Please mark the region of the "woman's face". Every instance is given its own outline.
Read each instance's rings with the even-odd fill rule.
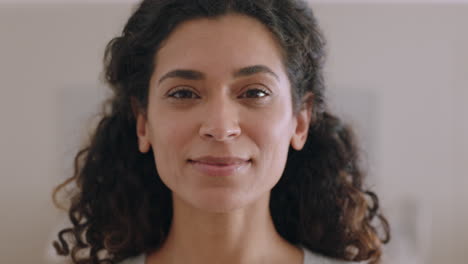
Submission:
[[[308,108],[297,115],[293,115],[290,85],[281,60],[281,48],[266,27],[254,19],[239,15],[227,15],[216,19],[197,19],[182,24],[169,36],[155,57],[155,68],[150,81],[147,115],[139,114],[137,121],[137,129],[140,151],[145,152],[152,148],[158,173],[162,180],[173,193],[174,202],[179,201],[210,212],[225,212],[244,207],[267,196],[283,174],[290,143],[296,149],[302,148],[306,138],[310,115]]]

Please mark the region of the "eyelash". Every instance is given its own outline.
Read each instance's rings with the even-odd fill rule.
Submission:
[[[169,97],[178,100],[193,99],[197,99],[201,98],[192,91],[189,89],[181,88],[168,94],[167,97]],[[262,99],[267,97],[270,96],[270,92],[265,89],[259,88],[252,88],[243,93],[244,94],[245,94],[252,91],[260,92],[266,95],[258,97],[246,97],[242,96],[241,98],[254,99]],[[193,95],[196,95],[197,97],[198,98],[189,97],[191,98],[183,97],[183,98],[174,96],[179,92],[183,92],[185,93],[189,92]]]

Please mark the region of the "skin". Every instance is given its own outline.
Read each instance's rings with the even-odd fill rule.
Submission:
[[[155,57],[155,70],[151,78],[147,111],[139,111],[137,118],[137,131],[140,151],[144,153],[153,149],[157,170],[162,180],[172,192],[174,212],[170,233],[163,247],[148,254],[146,264],[167,263],[237,263],[303,263],[302,251],[285,240],[276,232],[269,210],[270,191],[279,180],[285,167],[289,145],[300,151],[305,143],[311,115],[311,107],[304,107],[298,114],[293,113],[290,84],[282,62],[282,50],[274,37],[264,25],[254,19],[240,15],[229,14],[215,19],[198,19],[183,23],[171,34]],[[242,169],[230,175],[218,177],[201,173],[187,160],[207,155],[219,157],[236,156],[251,160]],[[196,74],[167,74],[172,71],[181,69],[200,72]],[[238,70],[255,65],[263,65],[243,72]]]

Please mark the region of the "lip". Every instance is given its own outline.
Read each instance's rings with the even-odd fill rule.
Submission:
[[[240,163],[248,162],[250,160],[248,159],[239,157],[231,156],[220,157],[212,156],[204,156],[196,158],[192,159],[189,159],[189,161],[198,162],[214,165],[230,165]]]
[[[220,177],[227,176],[242,172],[250,166],[251,162],[249,159],[240,158],[236,157],[220,157],[206,156],[202,157],[188,160],[192,167],[203,174]]]

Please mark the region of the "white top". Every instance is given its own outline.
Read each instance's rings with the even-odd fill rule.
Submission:
[[[313,252],[303,247],[302,247],[304,254],[304,260],[303,264],[354,264],[352,263],[357,264],[357,262],[349,262],[341,260],[334,259],[329,257],[323,256]],[[146,254],[142,254],[135,257],[127,259],[119,264],[145,264],[146,258]]]

